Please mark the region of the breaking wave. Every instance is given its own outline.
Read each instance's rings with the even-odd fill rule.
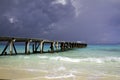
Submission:
[[[92,57],[94,58],[90,57],[91,58],[72,58],[59,56],[53,57],[43,56],[39,56],[40,59],[46,59],[60,61],[71,62],[75,63],[82,62],[94,62],[98,63],[111,62],[120,62],[120,57],[110,57],[96,58]]]

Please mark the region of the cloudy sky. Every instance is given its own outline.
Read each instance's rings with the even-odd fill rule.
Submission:
[[[43,38],[47,39],[56,40],[75,41],[84,41],[88,43],[120,43],[120,0],[0,0],[0,36],[7,36],[24,37]]]

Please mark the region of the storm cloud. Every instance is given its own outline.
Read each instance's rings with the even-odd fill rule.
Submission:
[[[88,43],[120,43],[120,36],[119,38],[120,30],[120,1],[118,0],[0,0],[0,36],[7,36],[26,37],[33,37],[59,40],[74,41],[85,41]]]
[[[58,24],[61,26],[64,26],[64,28],[60,28],[57,32],[59,32],[56,34],[60,36],[57,38],[61,39],[63,34],[65,36],[64,39],[79,40],[86,41],[90,43],[119,43],[120,41],[120,36],[119,38],[120,30],[120,1],[118,0],[75,0],[77,1],[79,5],[76,6],[79,12],[79,15],[76,17],[70,20],[66,21],[60,21],[62,22]],[[59,33],[62,32],[61,34]]]
[[[74,16],[74,8],[71,3],[72,2],[68,1],[65,3],[55,0],[23,0],[1,0],[0,3],[1,4],[0,7],[1,7],[0,10],[0,35],[7,36],[23,36],[27,37],[28,36],[33,36],[37,37],[43,35],[52,30],[52,27],[54,27],[55,23],[61,20],[61,19]]]

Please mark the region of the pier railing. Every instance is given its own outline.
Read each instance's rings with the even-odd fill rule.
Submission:
[[[87,47],[87,44],[85,43],[77,42],[73,42],[59,41],[46,40],[42,39],[28,38],[24,38],[10,37],[0,37],[0,43],[4,43],[5,47],[2,49],[0,49],[1,50],[2,50],[0,55],[14,55],[12,54],[17,55],[18,53],[18,52],[16,48],[16,44],[14,43],[22,43],[20,42],[24,43],[22,44],[24,47],[24,52],[25,54],[29,54],[31,53],[30,51],[30,47],[32,44],[32,53],[46,53],[46,51],[44,51],[44,46],[46,46],[45,44],[47,43],[49,46],[50,50],[47,51],[47,53],[61,52],[69,50],[75,48],[83,48]],[[7,50],[8,48],[9,52]]]

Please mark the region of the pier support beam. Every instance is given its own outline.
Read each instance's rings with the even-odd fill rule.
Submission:
[[[7,49],[9,45],[9,41],[8,41],[4,49],[1,54],[2,55],[6,54],[4,55],[8,54],[6,53],[6,49]]]
[[[44,40],[40,42],[40,53],[43,53],[44,44]]]
[[[36,42],[32,45],[33,53],[37,53],[38,51],[39,46],[40,48],[40,42]]]
[[[54,48],[55,42],[52,42],[50,48],[51,49],[51,53],[54,53]]]
[[[40,44],[39,42],[35,42],[35,46],[36,44],[35,48],[35,52],[37,52],[38,48],[39,48]]]
[[[32,42],[32,40],[29,40],[25,42],[25,54],[30,54],[30,42]]]
[[[13,48],[15,52],[16,55],[17,53],[17,51],[14,44],[15,40],[16,39],[12,39],[8,41],[4,49],[1,54],[1,55],[5,55],[3,54],[7,55],[7,52],[6,51],[9,45],[9,54],[12,55],[13,53]]]
[[[65,49],[68,50],[69,48],[69,43],[67,41],[65,44]]]
[[[59,42],[56,42],[55,46],[56,50],[56,52],[58,52],[59,46]]]
[[[28,54],[29,52],[29,41],[25,42],[25,54]]]
[[[5,54],[11,55],[15,52],[16,55],[17,53],[17,51],[15,47],[15,42],[19,42],[26,43],[23,45],[25,45],[24,49],[25,47],[25,54],[29,54],[30,52],[30,46],[31,40],[33,42],[32,49],[33,53],[41,53],[46,52],[44,53],[48,52],[53,52],[51,53],[56,52],[60,52],[69,50],[75,48],[82,48],[87,47],[87,44],[82,42],[73,42],[59,41],[60,42],[56,41],[46,40],[42,39],[28,38],[23,38],[9,37],[0,37],[0,42],[2,42],[5,46],[2,51],[1,55],[7,55]],[[45,50],[44,52],[44,46],[47,46],[48,48],[48,45],[44,45],[44,43],[49,43],[50,45],[50,51],[49,50],[47,51]],[[8,48],[10,49],[7,49]]]
[[[65,43],[61,43],[61,47],[60,45],[61,48],[61,51],[65,51]]]
[[[10,55],[14,54],[13,53],[13,40],[11,40],[10,43],[10,49],[9,52],[10,50]]]
[[[35,45],[33,43],[32,48],[33,54],[35,51]]]
[[[17,53],[17,51],[14,44],[13,43],[13,47],[14,49],[16,55]]]
[[[37,52],[37,47],[36,49],[37,45],[37,42],[35,42],[34,47],[34,51]]]

